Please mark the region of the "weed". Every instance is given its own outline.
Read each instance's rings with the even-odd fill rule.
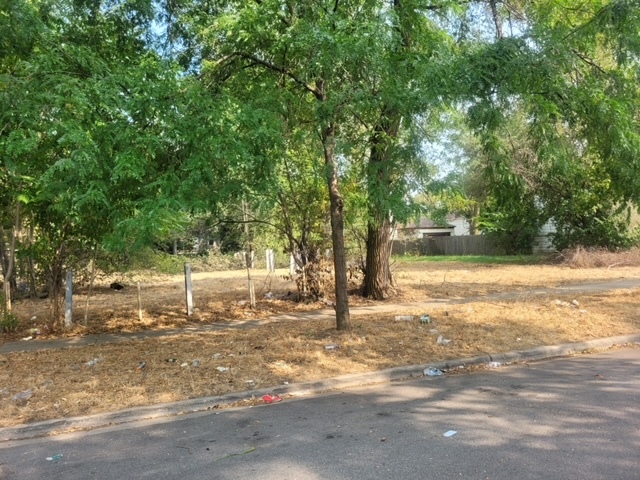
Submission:
[[[3,333],[9,332],[13,332],[17,330],[20,322],[17,316],[10,312],[6,312],[3,308],[0,312],[0,332]]]

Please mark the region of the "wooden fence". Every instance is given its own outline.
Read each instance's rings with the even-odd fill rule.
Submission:
[[[395,255],[413,254],[434,256],[439,255],[505,255],[504,249],[496,245],[494,241],[490,236],[482,235],[476,235],[472,236],[428,237],[422,239],[410,240],[394,240],[391,252]]]

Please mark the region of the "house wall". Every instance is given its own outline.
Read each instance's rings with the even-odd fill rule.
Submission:
[[[533,253],[540,253],[551,252],[556,251],[552,244],[551,238],[552,234],[557,231],[552,219],[551,219],[541,227],[537,235],[534,240],[532,248],[533,248]]]
[[[454,226],[454,230],[451,236],[458,236],[469,235],[470,228],[469,227],[469,222],[465,218],[461,217],[453,217],[455,218],[448,219],[448,223]]]

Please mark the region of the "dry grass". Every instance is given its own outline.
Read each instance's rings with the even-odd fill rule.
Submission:
[[[564,265],[510,265],[502,266],[453,263],[399,263],[394,266],[397,283],[397,294],[387,303],[476,296],[507,291],[522,291],[521,297],[512,302],[475,302],[432,311],[433,325],[392,321],[395,314],[418,314],[426,312],[399,311],[388,315],[354,316],[350,332],[336,333],[333,321],[282,321],[250,329],[213,332],[208,334],[178,335],[119,344],[8,354],[0,358],[0,427],[48,419],[117,410],[124,408],[208,396],[378,369],[574,341],[640,332],[638,290],[579,297],[579,308],[556,303],[557,297],[540,298],[526,293],[532,289],[640,276],[640,266],[617,265],[610,268],[574,268]],[[90,304],[88,326],[76,326],[64,335],[168,328],[196,323],[227,322],[327,307],[324,303],[298,304],[285,295],[296,287],[281,275],[254,274],[259,301],[257,310],[252,311],[246,303],[246,271],[194,274],[195,303],[199,310],[193,318],[185,317],[183,283],[180,277],[159,277],[142,284],[144,320],[138,321],[137,290],[132,282],[121,292],[110,290],[107,283],[98,285]],[[3,336],[5,342],[26,334],[28,328],[42,328],[50,304],[46,301],[16,301],[16,311],[22,319],[22,331]],[[74,316],[82,324],[86,291],[77,291]],[[15,402],[12,396],[30,389],[34,394],[27,402]],[[436,343],[438,334],[453,341],[445,347]],[[354,296],[351,304],[376,304]],[[325,350],[324,345],[336,343],[342,347],[334,351]],[[264,298],[267,292],[283,296],[277,300]],[[146,362],[147,368],[141,372],[136,369],[140,362]],[[94,367],[86,363],[98,358]],[[230,368],[224,373],[217,367]]]
[[[286,279],[285,269],[269,275],[259,271],[254,272],[258,308],[252,310],[248,304],[246,271],[240,271],[197,273],[193,275],[195,315],[189,319],[185,314],[184,281],[181,276],[142,276],[124,281],[126,288],[121,291],[110,290],[108,279],[97,285],[91,298],[87,326],[83,321],[87,290],[79,289],[74,296],[74,327],[62,335],[72,336],[93,333],[130,331],[182,327],[192,324],[200,324],[266,317],[282,313],[293,313],[328,308],[326,302],[299,303],[295,301],[295,283]],[[508,291],[515,291],[624,278],[640,278],[640,266],[617,265],[611,268],[573,268],[563,265],[500,265],[467,264],[454,262],[438,263],[398,262],[393,267],[397,286],[395,294],[386,303],[421,301],[437,298],[464,298]],[[4,341],[15,340],[29,335],[29,329],[38,328],[44,337],[60,335],[46,330],[46,320],[51,309],[50,300],[25,300],[14,303],[15,312],[21,319],[21,328],[15,333],[2,335]],[[139,321],[136,281],[141,280],[143,319]],[[351,305],[375,305],[376,303],[353,294],[350,299]],[[270,292],[278,297],[270,299],[264,297]],[[329,291],[327,301],[334,298]]]
[[[54,418],[96,413],[131,407],[275,386],[280,384],[320,379],[350,373],[373,371],[394,366],[424,363],[552,344],[640,332],[638,313],[637,291],[628,291],[580,297],[580,307],[558,304],[556,297],[530,299],[525,296],[517,302],[477,303],[452,306],[431,312],[433,324],[423,326],[416,322],[396,322],[391,315],[375,315],[353,318],[353,328],[345,333],[336,332],[331,321],[285,321],[245,330],[231,330],[204,334],[182,335],[117,344],[10,354],[0,357],[0,396],[3,407],[0,411],[0,427]],[[32,389],[33,397],[21,404],[12,400],[13,394]],[[445,346],[436,343],[438,334],[453,341]],[[339,344],[339,350],[325,350],[326,344]],[[146,362],[146,368],[141,372],[136,369],[140,362]],[[86,364],[97,357],[95,367]],[[218,367],[229,368],[227,372],[219,372]]]
[[[640,266],[640,248],[635,248],[628,250],[616,252],[601,248],[593,248],[589,249],[581,247],[574,248],[563,251],[561,255],[563,264],[573,268],[600,268],[604,267],[609,268],[624,266],[635,267]]]

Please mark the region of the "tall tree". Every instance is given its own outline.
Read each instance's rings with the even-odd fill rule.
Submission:
[[[494,38],[481,43],[466,41],[467,54],[460,65],[459,82],[467,91],[461,96],[468,100],[470,124],[480,139],[486,154],[497,157],[509,150],[509,137],[500,133],[516,114],[522,116],[523,142],[529,149],[526,160],[513,163],[511,173],[522,177],[529,191],[557,222],[562,238],[575,240],[597,234],[607,243],[605,237],[615,229],[612,224],[602,230],[602,220],[630,202],[637,203],[640,191],[637,175],[640,141],[637,112],[640,101],[637,79],[637,61],[640,50],[639,4],[635,1],[619,0],[585,0],[576,5],[553,1],[492,3],[488,16],[494,20]]]
[[[124,219],[132,217],[144,202],[157,204],[168,198],[159,188],[158,171],[168,172],[163,163],[176,144],[167,126],[175,112],[175,103],[166,98],[176,94],[174,73],[148,46],[154,12],[150,1],[104,3],[97,0],[76,2],[17,2],[2,20],[26,23],[30,28],[20,56],[13,54],[10,69],[4,61],[0,89],[2,104],[0,142],[3,178],[10,182],[10,196],[24,204],[23,216],[35,229],[38,244],[31,250],[40,252],[40,264],[46,271],[54,300],[62,278],[62,271],[74,254],[106,239]]]

